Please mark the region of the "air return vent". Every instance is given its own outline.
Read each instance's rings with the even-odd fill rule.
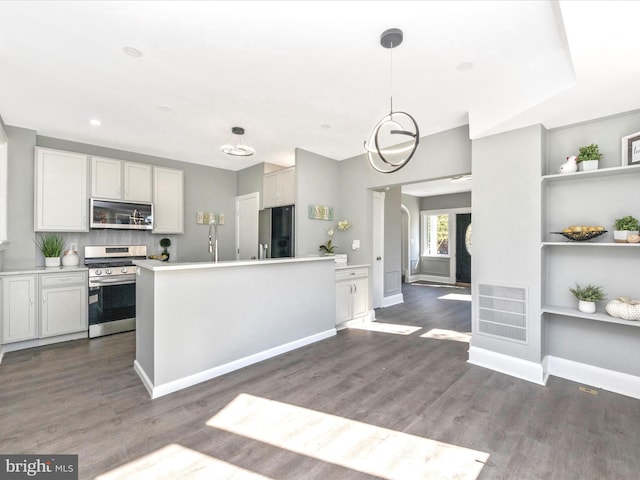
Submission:
[[[477,310],[478,332],[484,334],[507,340],[523,343],[527,343],[527,290],[523,288],[478,284],[478,301]]]

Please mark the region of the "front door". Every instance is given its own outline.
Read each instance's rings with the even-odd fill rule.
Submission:
[[[456,282],[463,283],[471,283],[471,213],[456,214]]]

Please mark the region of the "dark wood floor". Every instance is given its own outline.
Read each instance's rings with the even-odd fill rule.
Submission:
[[[129,333],[6,354],[0,369],[0,453],[79,453],[80,478],[94,478],[127,464],[139,464],[145,455],[169,454],[168,446],[176,446],[271,479],[371,479],[385,476],[369,474],[206,425],[207,421],[241,394],[248,394],[490,454],[479,479],[637,479],[640,471],[640,401],[604,391],[594,395],[578,391],[578,384],[552,377],[546,388],[467,364],[467,343],[420,337],[432,328],[470,332],[470,302],[438,298],[449,293],[468,293],[467,289],[414,285],[404,287],[405,303],[376,311],[377,321],[423,327],[409,336],[351,329],[341,331],[337,336],[176,393],[151,401],[133,370],[135,334]],[[164,478],[185,478],[178,471]]]

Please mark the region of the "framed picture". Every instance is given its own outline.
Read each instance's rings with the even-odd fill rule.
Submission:
[[[631,165],[640,165],[640,132],[632,134],[622,138],[622,143],[621,147],[622,155],[622,166]]]

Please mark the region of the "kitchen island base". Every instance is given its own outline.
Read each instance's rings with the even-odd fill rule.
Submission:
[[[236,262],[178,264],[162,264],[152,261],[135,262],[141,269],[136,284],[136,356],[134,368],[152,397],[156,398],[335,335],[335,279],[334,262],[330,259],[312,257]]]

